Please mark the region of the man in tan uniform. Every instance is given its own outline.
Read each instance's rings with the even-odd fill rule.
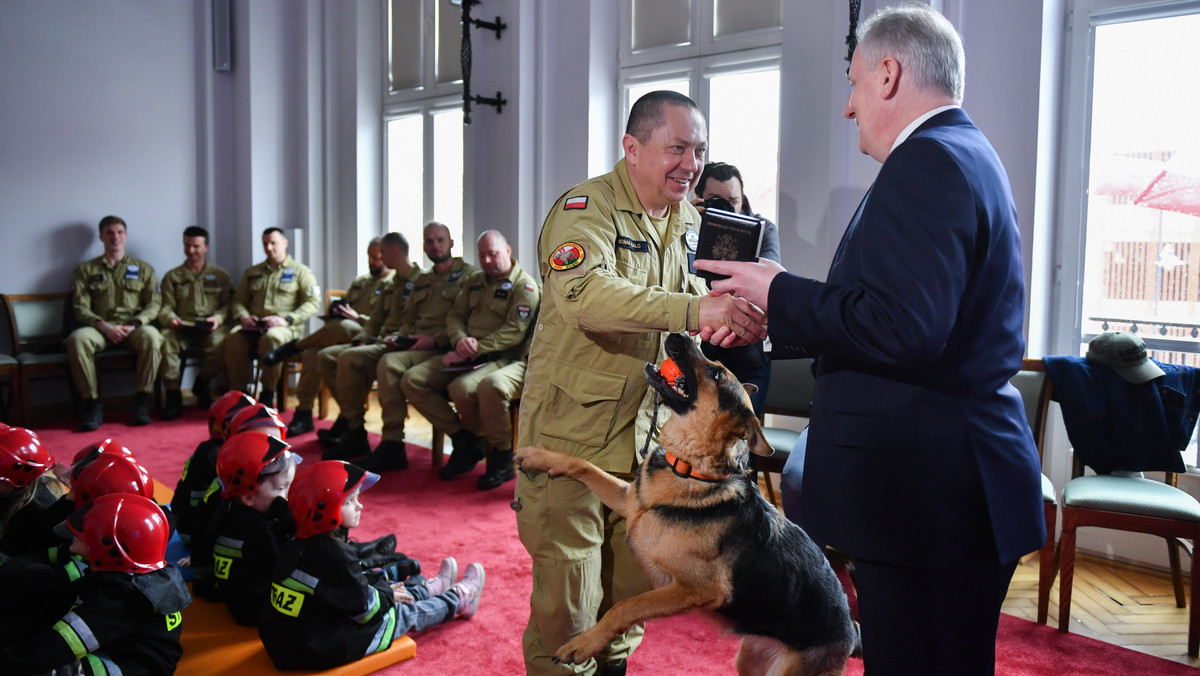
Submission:
[[[183,233],[185,262],[164,275],[161,288],[162,304],[158,318],[163,338],[162,357],[162,378],[165,389],[166,403],[162,413],[162,420],[177,419],[182,412],[181,382],[182,378],[180,353],[192,346],[199,344],[203,352],[203,363],[192,387],[199,408],[206,410],[212,405],[210,382],[223,368],[223,344],[228,331],[226,322],[233,291],[232,281],[226,270],[207,261],[206,256],[209,249],[208,232],[199,226],[189,226]]]
[[[320,289],[312,272],[304,265],[296,261],[287,253],[288,241],[279,228],[273,227],[263,231],[262,240],[266,260],[247,269],[235,291],[231,309],[232,319],[239,323],[231,331],[225,342],[226,369],[231,390],[246,390],[250,383],[252,355],[263,355],[282,344],[299,337],[305,321],[317,312],[320,302]],[[281,372],[281,367],[262,365],[258,401],[274,406],[274,389]]]
[[[338,358],[336,379],[339,401],[343,404],[348,428],[336,452],[339,457],[351,458],[369,454],[357,465],[375,472],[404,468],[408,464],[403,441],[407,404],[400,389],[400,380],[407,368],[446,351],[450,345],[445,330],[446,318],[463,285],[465,275],[476,268],[461,259],[450,257],[453,244],[448,228],[441,223],[431,222],[425,226],[423,233],[425,253],[433,263],[433,268],[417,277],[403,312],[393,319],[389,317],[382,342],[346,350]],[[373,453],[370,448],[364,424],[364,416],[371,383],[377,379],[383,422],[383,440]]]
[[[394,273],[384,262],[379,237],[370,241],[367,249],[369,272],[354,279],[342,298],[329,309],[329,316],[321,328],[302,339],[290,341],[266,353],[261,361],[265,366],[276,366],[294,354],[301,353],[303,366],[296,390],[297,406],[287,430],[289,438],[315,430],[312,409],[320,389],[321,379],[316,363],[318,351],[326,347],[349,343],[363,333],[364,326],[369,320],[377,302],[390,292]]]
[[[338,404],[340,412],[366,403],[351,401],[349,407],[339,399],[337,384],[337,358],[348,349],[364,346],[373,339],[381,338],[391,332],[390,324],[402,314],[412,290],[414,281],[421,273],[420,267],[410,262],[408,240],[399,232],[389,232],[381,238],[381,254],[384,265],[394,271],[393,282],[372,312],[361,333],[349,343],[338,344],[323,348],[317,352],[316,363],[318,374]],[[348,428],[348,422],[344,414],[340,413],[331,428],[317,430],[319,442],[329,451],[323,453],[324,459],[337,459],[337,450]]]
[[[694,252],[700,214],[685,200],[704,167],[706,124],[694,102],[675,92],[655,91],[644,96],[633,106],[623,141],[624,156],[613,171],[568,190],[550,210],[538,241],[544,299],[533,337],[522,399],[519,445],[541,445],[585,459],[623,479],[630,479],[651,429],[652,399],[644,375],[644,365],[662,361],[664,332],[690,331],[725,336],[724,346],[765,338],[765,315],[751,304],[728,295],[708,296],[703,280],[689,272],[688,254]],[[615,638],[601,657],[578,665],[556,664],[553,653],[566,641],[591,627],[612,604],[649,588],[640,567],[625,548],[625,523],[582,484],[571,479],[519,474],[515,491],[519,536],[533,560],[533,589],[523,645],[528,674],[625,673],[625,659],[641,641],[641,625]]]
[[[471,470],[486,453],[488,443],[476,434],[481,431],[479,405],[476,396],[481,380],[522,358],[527,354],[530,325],[539,308],[541,295],[537,280],[524,271],[512,257],[511,249],[501,232],[490,230],[479,236],[477,246],[480,269],[472,272],[464,279],[464,290],[459,296],[446,319],[446,331],[452,350],[410,368],[401,379],[401,388],[407,400],[431,423],[435,430],[451,437],[453,451],[447,464],[439,469],[439,477],[446,481]],[[506,457],[488,461],[490,465],[512,463],[511,438],[503,440]],[[457,411],[449,405],[452,397]]]
[[[99,400],[94,358],[95,352],[121,344],[129,345],[137,352],[136,391],[131,407],[132,425],[144,425],[150,422],[148,402],[160,365],[162,336],[151,323],[157,317],[161,303],[155,271],[148,263],[126,254],[127,230],[122,218],[110,215],[103,218],[98,224],[99,236],[104,245],[104,254],[78,266],[74,280],[73,307],[76,321],[80,324],[65,340],[72,377],[83,402],[81,431],[93,431],[103,423],[102,405]]]

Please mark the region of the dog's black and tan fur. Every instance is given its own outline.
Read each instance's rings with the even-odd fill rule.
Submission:
[[[634,624],[699,608],[715,610],[743,639],[737,657],[738,674],[801,675],[840,674],[859,640],[843,588],[821,551],[805,533],[759,496],[747,473],[748,452],[769,456],[772,451],[751,408],[746,390],[726,368],[704,358],[691,340],[676,334],[666,340],[667,354],[683,372],[678,384],[667,382],[654,365],[646,365],[646,378],[673,414],[663,427],[659,446],[645,459],[633,484],[617,479],[584,460],[537,447],[520,448],[517,453],[519,468],[526,473],[546,472],[582,481],[609,507],[628,520],[628,545],[657,588],[616,603],[596,625],[561,647],[555,657],[565,663],[581,663],[597,654],[618,634]]]

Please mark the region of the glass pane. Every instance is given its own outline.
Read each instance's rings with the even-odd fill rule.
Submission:
[[[461,9],[450,4],[449,0],[438,0],[436,7],[438,29],[436,50],[437,60],[437,82],[443,84],[462,80],[461,44],[462,42]],[[485,30],[482,35],[494,35]]]
[[[422,115],[418,114],[387,121],[388,215],[387,230],[402,233],[410,243],[410,260],[419,261],[420,257],[424,216],[423,211],[423,130]]]
[[[390,86],[391,92],[422,87],[422,0],[391,0],[390,11]]]
[[[635,52],[651,48],[691,44],[691,18],[692,4],[691,0],[632,0],[632,50]]]
[[[1094,335],[1109,329],[1141,334],[1154,359],[1200,367],[1200,129],[1194,113],[1200,109],[1200,89],[1183,84],[1194,80],[1191,65],[1200,60],[1200,15],[1185,16],[1098,26],[1095,35],[1089,165],[1080,354]],[[1196,463],[1194,435],[1188,465]]]
[[[434,148],[433,152],[434,208],[431,218],[447,225],[455,242],[452,250],[455,256],[463,256],[464,245],[462,241],[463,225],[463,172],[464,156],[463,141],[464,135],[463,114],[460,108],[438,112],[433,115]]]
[[[712,161],[721,161],[737,166],[745,181],[744,194],[753,210],[773,222],[777,221],[779,125],[779,73],[778,69],[765,71],[714,76],[710,78],[709,147],[708,157]]]
[[[746,31],[782,26],[781,0],[714,0],[714,13],[713,36],[717,37]]]

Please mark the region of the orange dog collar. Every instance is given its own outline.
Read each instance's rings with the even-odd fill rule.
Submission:
[[[694,472],[691,464],[683,460],[664,450],[665,459],[676,475],[682,478],[694,479],[711,482],[719,482],[728,479],[731,475],[727,473],[723,476],[714,476],[702,474]]]

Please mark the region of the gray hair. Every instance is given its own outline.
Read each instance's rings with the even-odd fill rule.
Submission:
[[[885,8],[875,13],[859,26],[857,31],[858,49],[864,64],[872,68],[887,56],[893,56],[899,61],[916,88],[924,90],[932,89],[951,97],[955,103],[961,104],[965,83],[965,57],[960,36],[950,22],[941,14],[927,5],[915,3],[908,3],[903,5]]]

